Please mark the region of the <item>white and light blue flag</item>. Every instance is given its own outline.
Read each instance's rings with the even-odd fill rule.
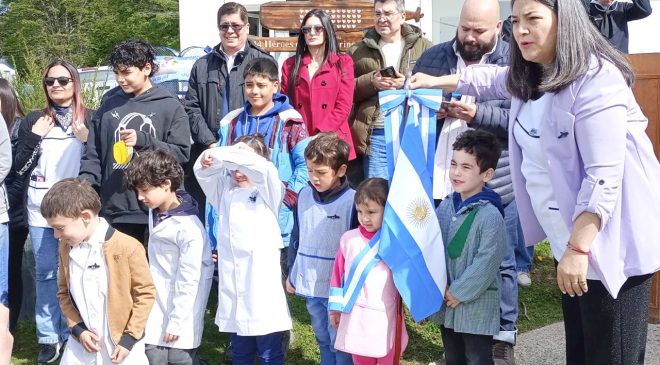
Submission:
[[[443,93],[439,90],[421,89],[417,90],[388,90],[380,93],[380,107],[385,117],[385,121],[390,189],[384,213],[378,248],[378,256],[385,261],[392,271],[395,284],[403,300],[408,307],[414,320],[419,321],[438,311],[442,305],[447,279],[444,248],[439,224],[436,218],[432,196],[433,187],[432,183],[433,175],[436,128],[435,112],[440,108]]]

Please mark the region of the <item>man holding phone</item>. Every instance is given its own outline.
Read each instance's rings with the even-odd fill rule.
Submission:
[[[500,11],[498,0],[466,0],[462,9],[456,36],[453,40],[436,45],[425,52],[415,65],[413,73],[421,72],[435,76],[439,76],[460,73],[468,66],[474,64],[495,64],[503,66],[508,63],[509,44],[500,37],[502,22],[499,18]],[[520,246],[525,251],[523,236],[518,217],[508,165],[508,151],[503,150],[494,177],[487,185],[501,196],[504,207],[508,241],[507,252],[500,266],[500,332],[494,337],[493,356],[495,365],[514,364],[513,346],[516,338],[516,325],[518,314],[518,289],[516,281],[522,276],[517,273],[516,247]],[[497,135],[503,146],[507,146],[507,134],[510,100],[476,100],[454,93],[444,105],[438,117],[440,135],[437,149],[434,176],[434,185],[445,177],[445,171],[437,167],[445,165],[449,169],[446,151],[451,151],[451,133],[461,134],[457,130],[470,128],[485,129]],[[434,197],[441,199],[447,195],[446,191],[438,193],[435,189],[443,186],[434,186]],[[529,280],[529,263],[528,261],[525,274]],[[531,281],[522,284],[530,285]]]
[[[405,23],[405,7],[404,0],[376,0],[374,6],[375,26],[367,31],[363,40],[350,47],[348,53],[354,60],[355,84],[354,104],[349,120],[358,158],[350,163],[349,170],[349,178],[355,187],[363,178],[376,177],[388,178],[383,114],[379,110],[378,91],[400,89],[404,87],[408,70],[424,51],[432,45],[430,41],[423,37],[421,28]]]

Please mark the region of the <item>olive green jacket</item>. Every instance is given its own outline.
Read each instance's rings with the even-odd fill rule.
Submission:
[[[349,48],[348,53],[354,60],[355,86],[353,106],[349,121],[356,151],[359,155],[368,155],[370,151],[370,140],[372,128],[372,123],[379,115],[378,90],[373,86],[372,81],[375,73],[385,67],[384,56],[378,44],[381,36],[372,28],[367,31],[363,40],[354,44]],[[424,38],[421,29],[415,26],[405,23],[401,29],[404,43],[404,47],[399,69],[400,73],[406,75],[409,61],[418,59],[426,49],[430,48],[432,44],[428,39]]]

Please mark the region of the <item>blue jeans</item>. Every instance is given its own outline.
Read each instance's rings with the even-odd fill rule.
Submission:
[[[526,247],[522,234],[522,229],[519,222],[518,224],[519,225],[518,229],[520,238],[517,243],[515,249],[516,271],[519,272],[525,272],[529,273],[531,269],[532,263],[534,256],[534,246]]]
[[[372,130],[370,142],[370,154],[363,157],[364,178],[380,177],[389,180],[386,142],[385,137],[385,132],[384,128],[378,128]]]
[[[259,357],[259,364],[269,364],[284,365],[284,355],[282,345],[283,332],[276,332],[265,335],[257,336],[240,336],[234,333],[230,333],[231,348],[232,356],[232,361],[234,365],[254,365],[255,361],[255,357]]]
[[[8,265],[9,243],[9,234],[8,223],[2,223],[0,226],[0,303],[6,307],[8,307]]]
[[[518,316],[518,292],[517,277],[515,255],[515,249],[519,241],[524,241],[518,215],[516,202],[513,200],[504,209],[508,243],[505,257],[500,266],[500,273],[501,277],[500,286],[500,332],[492,338],[496,340],[503,341],[515,344],[516,332],[516,324]]]
[[[54,344],[68,339],[69,332],[64,315],[62,314],[57,296],[58,287],[57,283],[58,261],[58,240],[54,237],[54,233],[51,228],[47,228],[30,226],[29,230],[35,261],[36,293],[35,312],[38,343],[43,344]]]
[[[306,303],[307,309],[310,315],[311,324],[313,328],[318,345],[319,343],[321,358],[321,365],[351,365],[353,364],[351,355],[340,351],[335,350],[334,345],[336,334],[336,329],[330,326],[328,312],[328,298],[315,298],[306,298]]]

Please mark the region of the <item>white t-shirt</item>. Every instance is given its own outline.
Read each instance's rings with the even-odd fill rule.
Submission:
[[[384,57],[385,67],[393,66],[395,70],[399,70],[400,61],[403,50],[404,43],[402,39],[401,40],[389,43],[385,42],[382,40],[379,41],[379,45],[383,53]]]
[[[570,233],[558,209],[548,171],[549,167],[546,154],[542,147],[540,136],[543,132],[543,126],[553,95],[552,93],[546,93],[541,98],[524,103],[513,127],[513,134],[516,142],[522,151],[522,159],[521,170],[526,182],[526,189],[530,197],[533,210],[550,243],[552,254],[558,262],[565,252]],[[590,266],[586,278],[593,280],[599,280]]]

